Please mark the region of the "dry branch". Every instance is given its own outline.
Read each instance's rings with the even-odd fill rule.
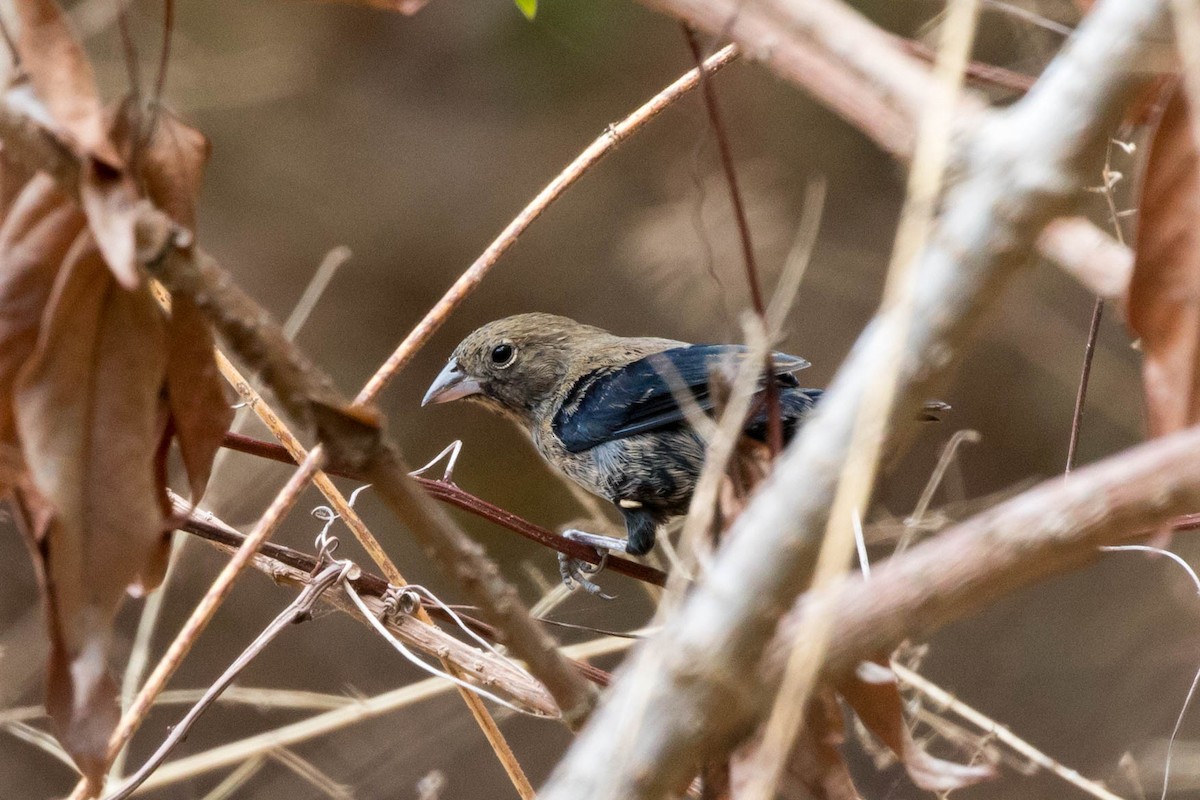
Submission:
[[[589,563],[598,564],[601,559],[594,549],[556,534],[545,528],[528,521],[449,482],[415,477],[416,482],[433,498],[485,519],[541,545]],[[222,445],[233,450],[283,463],[294,464],[298,463],[283,446],[235,433],[227,433]],[[667,577],[660,569],[611,554],[606,561],[606,569],[648,583],[665,586]],[[330,467],[329,474],[363,480],[363,475]]]
[[[807,425],[732,529],[726,545],[679,614],[621,670],[607,699],[542,791],[543,800],[662,797],[685,786],[704,759],[728,746],[738,733],[730,709],[754,708],[762,693],[756,681],[747,680],[776,629],[779,617],[806,585],[859,407],[893,352],[894,316],[882,313],[870,324]],[[895,433],[912,427],[917,407],[960,354],[985,307],[994,304],[1006,280],[1031,259],[1040,230],[1068,209],[1094,170],[1110,133],[1141,86],[1140,78],[1126,69],[1148,53],[1147,37],[1165,35],[1163,2],[1108,0],[1098,5],[1034,89],[1008,111],[979,115],[979,127],[957,152],[961,182],[947,192],[941,218],[911,271],[915,292],[911,326],[904,345],[896,392]],[[777,33],[748,40],[747,21],[762,18],[763,3],[748,3],[736,15],[719,17],[753,53],[767,50],[772,59],[787,51]],[[1088,521],[1061,517],[1056,534],[1073,530]],[[822,0],[789,3],[787,11],[829,5]],[[875,59],[874,47],[858,42],[852,50]],[[845,30],[828,32],[832,42],[846,45]],[[687,2],[688,7],[725,8],[725,3]]]
[[[461,672],[480,684],[505,695],[532,713],[547,716],[558,716],[557,706],[543,687],[509,662],[464,643],[436,627],[425,623],[411,615],[386,615],[384,625],[407,645],[453,665]],[[276,582],[299,587],[307,586],[318,563],[314,557],[282,546],[268,544],[254,557],[253,566]],[[181,529],[198,534],[225,552],[236,551],[245,537],[237,531],[209,514],[199,512],[183,523]],[[390,585],[381,578],[364,571],[349,581],[374,610],[382,611],[384,594]],[[321,600],[361,621],[361,614],[339,586],[322,595]],[[439,614],[437,607],[428,607],[430,614]]]
[[[740,46],[748,58],[762,62],[778,75],[804,89],[900,161],[907,162],[913,155],[921,109],[935,91],[933,73],[907,42],[875,26],[860,13],[837,0],[640,0],[643,4],[718,36],[727,36]],[[1046,228],[1036,244],[1040,255],[1058,264],[1097,295],[1112,297],[1114,284],[1124,294],[1132,264],[1132,253],[1082,217],[1067,217]],[[986,107],[981,97],[965,92],[959,101],[958,130],[967,132]],[[1105,243],[1081,250],[1076,246],[1080,241]],[[1094,250],[1102,251],[1104,259],[1094,259]]]

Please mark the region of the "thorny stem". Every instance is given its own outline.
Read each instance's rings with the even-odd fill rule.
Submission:
[[[300,575],[313,575],[320,569],[321,563],[319,559],[307,553],[267,541],[262,547],[253,566],[279,582],[291,570]],[[189,533],[207,541],[222,550],[236,550],[245,540],[246,536],[209,512],[193,510],[180,524],[179,530]],[[394,586],[381,576],[360,569],[356,575],[346,580],[362,595],[383,598]],[[457,616],[475,633],[494,643],[498,640],[496,632],[492,626],[465,613],[460,609]],[[573,665],[589,680],[601,686],[605,686],[610,678],[608,673],[584,661],[572,661]],[[431,616],[455,625],[455,619],[436,604],[420,604]],[[410,638],[409,643],[431,655],[437,655],[435,649]],[[448,636],[437,628],[429,631],[443,640]],[[180,511],[188,505],[178,498],[174,503]],[[345,611],[349,609],[347,605],[334,603],[335,607]],[[415,622],[421,625],[425,624],[414,618]],[[516,693],[509,693],[514,697],[521,697]],[[393,628],[394,634],[400,629]]]
[[[110,738],[109,753],[110,761],[128,741],[168,681],[232,589],[234,583],[277,524],[290,510],[298,496],[298,492],[279,493],[246,539],[223,568],[144,684]],[[301,468],[289,479],[288,486],[306,486],[313,470]],[[83,797],[78,789],[71,797]]]

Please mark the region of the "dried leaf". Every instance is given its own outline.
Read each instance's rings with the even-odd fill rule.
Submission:
[[[95,780],[104,769],[105,750],[114,719],[107,663],[111,623],[122,596],[128,589],[146,590],[161,569],[166,542],[155,462],[165,416],[161,390],[165,377],[166,346],[163,316],[146,288],[128,292],[116,284],[90,232],[78,235],[57,278],[34,353],[16,379],[17,428],[34,487],[51,511],[39,542],[53,636],[47,705],[60,729],[59,737],[88,776]]]
[[[79,156],[90,155],[105,161],[112,167],[120,167],[120,159],[108,136],[108,128],[91,64],[84,49],[73,32],[67,17],[55,0],[17,0],[15,6],[22,26],[16,44],[24,70],[56,126],[55,134],[65,140]]]
[[[72,243],[83,228],[84,218],[75,203],[58,189],[51,178],[43,174],[30,181],[17,197],[0,228],[0,264],[5,265],[0,275],[0,442],[16,443],[16,433],[13,412],[13,395],[17,374],[34,350],[44,308],[49,298],[56,274]]]
[[[1200,164],[1185,91],[1176,87],[1164,109],[1152,140],[1143,179],[1133,275],[1129,291],[1128,322],[1140,339],[1144,355],[1143,372],[1151,436],[1158,436],[1186,427],[1200,420],[1200,207]]]
[[[153,131],[139,158],[140,175],[150,199],[177,223],[191,230],[195,230],[196,208],[202,185],[204,171],[211,152],[210,142],[200,131],[188,125],[164,109],[157,115]]]
[[[113,274],[125,289],[134,290],[141,284],[141,273],[137,264],[134,227],[138,211],[137,189],[128,175],[122,170],[113,168],[97,158],[85,157],[83,161],[84,168],[81,176],[80,199],[90,227],[100,251]]]
[[[4,219],[8,214],[13,204],[18,196],[34,174],[22,163],[11,159],[4,145],[0,141],[0,220]]]
[[[822,690],[814,696],[775,792],[776,797],[787,799],[809,797],[819,800],[860,800],[840,750],[845,740],[842,717],[836,698],[830,690]],[[731,762],[730,783],[733,798],[744,797],[756,778],[752,771],[758,768],[759,759],[757,753],[759,742],[755,741],[738,751]]]
[[[226,392],[226,383],[218,371],[214,358],[214,341],[207,321],[189,297],[174,297],[167,329],[168,345],[167,386],[171,412],[183,462],[188,474],[192,503],[199,503],[209,478],[213,462],[234,414]],[[197,204],[210,147],[208,140],[197,130],[165,112],[159,115],[152,136],[138,159],[142,181],[151,200],[181,225],[194,230]]]
[[[205,318],[190,298],[176,297],[173,301],[167,332],[168,349],[167,376],[168,399],[183,462],[188,475],[192,503],[198,503],[206,488],[216,454],[234,416],[233,408],[226,394],[226,384],[215,364],[213,338]]]
[[[862,662],[854,675],[839,683],[837,690],[867,728],[900,759],[914,783],[920,788],[935,792],[947,792],[966,787],[995,777],[995,770],[990,764],[964,765],[937,758],[922,750],[913,739],[903,713],[903,703],[895,674],[884,662]]]

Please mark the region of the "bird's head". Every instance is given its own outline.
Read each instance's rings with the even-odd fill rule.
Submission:
[[[607,332],[559,316],[542,313],[530,313],[509,317],[484,325],[467,336],[457,347],[425,395],[422,405],[470,399],[529,424],[554,397],[569,373],[579,346],[598,336],[612,338]]]

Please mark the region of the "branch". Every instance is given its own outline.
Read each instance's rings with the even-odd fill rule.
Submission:
[[[426,314],[375,373],[355,398],[357,403],[370,403],[441,327],[454,309],[466,299],[530,224],[585,173],[611,151],[678,99],[697,87],[701,73],[695,69],[686,73],[618,123],[612,125],[554,178],[511,222]],[[737,58],[740,53],[735,46],[727,46],[705,60],[705,76],[714,74]]]
[[[601,559],[594,549],[556,534],[473,494],[452,483],[415,477],[415,481],[433,498],[468,512],[553,550],[597,565]],[[225,435],[222,446],[233,450],[283,463],[295,465],[296,461],[283,446],[232,432]],[[606,569],[653,585],[666,586],[666,576],[660,569],[611,554],[606,561]],[[363,475],[330,468],[327,473],[364,481]]]
[[[541,800],[659,798],[686,785],[700,763],[728,747],[737,735],[734,709],[754,709],[764,696],[756,681],[746,681],[748,666],[757,663],[775,632],[780,615],[807,585],[860,407],[878,375],[893,367],[895,315],[880,313],[869,325],[807,424],[729,532],[728,542],[676,617],[620,670],[610,693],[542,791]],[[1127,68],[1148,53],[1148,35],[1162,33],[1166,13],[1161,0],[1106,0],[1098,4],[1031,93],[1004,113],[979,113],[976,133],[960,142],[960,183],[946,192],[942,215],[910,272],[915,292],[909,331],[903,341],[892,431],[901,434],[914,428],[917,408],[962,352],[984,310],[993,305],[1007,280],[1030,261],[1039,231],[1069,207],[1093,170],[1111,131],[1142,84]],[[764,3],[753,3],[720,21],[731,25],[735,40],[744,37],[747,20],[762,20]],[[768,59],[787,53],[777,29]],[[792,10],[828,6],[824,0],[789,3]],[[858,41],[856,54],[875,60],[876,52]],[[848,32],[833,32],[844,46]],[[893,104],[884,109],[894,117],[900,114]],[[892,58],[885,51],[879,61],[886,66]]]
[[[413,615],[388,615],[383,621],[391,632],[407,644],[435,658],[440,658],[454,665],[463,673],[485,686],[499,690],[533,713],[551,716],[558,716],[558,708],[544,688],[508,662],[467,644],[434,626],[423,623]],[[305,586],[319,565],[315,556],[268,542],[254,558],[253,566],[276,582],[299,587]],[[224,552],[236,551],[245,539],[244,535],[207,512],[195,512],[180,524],[180,529],[205,539]],[[382,609],[382,598],[390,585],[382,577],[363,571],[350,582],[373,608]],[[361,614],[340,588],[334,588],[321,597],[323,602],[344,612],[364,623]],[[476,633],[495,641],[495,630],[474,620],[468,622]],[[574,662],[582,674],[602,680],[607,676],[584,662]],[[449,615],[434,605],[425,605],[425,609],[430,615],[453,622]]]
[[[920,109],[934,93],[934,78],[929,68],[913,50],[913,46],[874,25],[867,18],[837,0],[639,0],[647,6],[738,44],[749,58],[759,60],[783,78],[805,90],[901,162],[908,162],[913,155]],[[1107,298],[1124,294],[1132,267],[1132,253],[1083,218],[1071,217],[1048,227],[1036,244],[1039,254],[1060,266],[1096,294]],[[982,97],[964,92],[959,107],[960,130],[968,131],[986,108]],[[1090,253],[1074,247],[1080,241],[1106,241],[1104,260],[1093,261]]]

